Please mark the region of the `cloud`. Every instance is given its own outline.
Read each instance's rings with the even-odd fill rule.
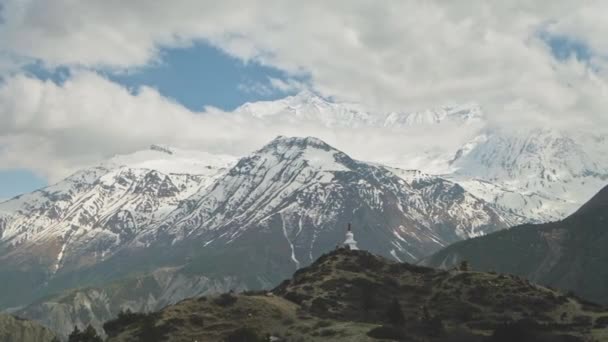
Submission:
[[[164,144],[189,149],[196,149],[239,156],[254,151],[278,135],[299,136],[316,136],[360,159],[382,162],[391,161],[416,151],[437,149],[443,151],[448,144],[458,147],[455,141],[464,142],[465,138],[458,130],[448,133],[429,130],[412,132],[387,128],[329,128],[316,121],[300,121],[296,124],[290,119],[258,119],[245,114],[229,113],[210,107],[201,112],[194,112],[160,94],[152,88],[128,89],[90,71],[75,71],[68,79],[59,84],[20,74],[10,77],[0,84],[0,164],[4,168],[20,168],[32,170],[53,182],[80,168],[92,165],[115,154],[128,153],[143,149],[154,143]],[[408,137],[408,144],[403,144],[404,134]]]
[[[284,80],[276,78],[269,78],[269,82],[272,87],[273,88],[280,91],[284,93],[294,93],[303,91],[308,89],[309,85],[304,82],[294,79],[290,79]]]
[[[67,66],[73,69],[126,71],[159,62],[165,47],[188,46],[203,40],[246,62],[252,60],[283,70],[292,80],[269,80],[267,87],[289,90],[304,87],[339,101],[360,102],[380,110],[413,110],[447,104],[479,102],[494,124],[516,128],[531,125],[566,127],[578,126],[595,128],[607,126],[608,90],[606,66],[608,28],[602,15],[606,10],[606,3],[563,0],[547,2],[512,1],[490,2],[479,0],[467,2],[406,0],[392,1],[339,0],[333,1],[226,0],[222,1],[176,0],[171,2],[140,0],[123,1],[115,0],[4,0],[0,27],[1,55],[12,56],[13,70],[15,57],[36,60],[48,67]],[[193,113],[150,88],[128,90],[92,72],[78,71],[61,86],[22,75],[7,77],[0,90],[0,139],[5,164],[37,169],[53,178],[65,171],[112,153],[131,151],[154,142],[200,147],[236,153],[252,149],[277,133],[319,135],[339,145],[347,133],[312,127],[292,127],[285,123],[265,124],[243,122],[244,118],[210,109],[203,113]],[[593,52],[589,60],[556,58],[541,32],[579,42]],[[266,91],[253,85],[242,85],[256,91]],[[249,124],[260,125],[256,130],[246,129]]]
[[[127,89],[93,72],[85,71],[75,71],[70,78],[59,84],[49,80],[45,81],[21,74],[10,77],[0,84],[0,165],[6,168],[28,168],[52,180],[56,180],[81,167],[93,164],[114,154],[127,153],[146,148],[154,142],[189,148],[203,148],[212,152],[245,152],[249,150],[238,137],[246,137],[249,124],[241,125],[235,117],[211,108],[206,112],[193,112],[158,93],[153,88]],[[221,146],[230,146],[224,150]]]
[[[607,6],[600,2],[579,3],[563,0],[541,3],[514,1],[507,3],[476,1],[466,3],[435,1],[388,1],[381,4],[371,1],[221,1],[178,0],[170,2],[129,1],[7,0],[0,38],[12,53],[39,59],[50,65],[73,65],[119,69],[134,68],[158,61],[161,47],[186,46],[200,40],[204,40],[245,61],[254,59],[298,76],[308,75],[315,92],[341,100],[361,102],[388,109],[419,109],[445,103],[480,102],[496,120],[517,118],[527,122],[532,113],[541,122],[560,122],[574,116],[585,115],[598,121],[604,116],[586,112],[590,107],[600,111],[606,104],[603,100],[590,104],[582,102],[604,95],[588,84],[604,87],[606,79],[603,73],[583,62],[562,62],[555,58],[539,34],[540,30],[571,37],[590,45],[595,52],[606,55],[608,48],[604,38],[608,29],[602,16]],[[524,113],[509,112],[513,104],[525,109]],[[297,85],[274,84],[283,88]]]

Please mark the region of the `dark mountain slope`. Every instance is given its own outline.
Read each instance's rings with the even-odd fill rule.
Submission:
[[[608,187],[605,188],[573,215],[559,222],[537,225],[526,225],[495,233],[482,237],[457,243],[444,249],[423,261],[422,264],[446,268],[452,267],[463,260],[467,260],[475,270],[492,270],[520,275],[539,283],[554,286],[567,291],[571,290],[582,297],[602,303],[608,303],[608,230]]]

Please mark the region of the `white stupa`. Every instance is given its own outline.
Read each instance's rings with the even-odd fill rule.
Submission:
[[[344,243],[344,246],[349,249],[352,250],[358,250],[357,243],[354,239],[354,235],[351,230],[351,225],[349,222],[348,227],[348,229],[346,235],[346,239]]]

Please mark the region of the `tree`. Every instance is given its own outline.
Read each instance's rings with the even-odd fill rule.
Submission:
[[[102,338],[98,335],[96,330],[89,324],[86,329],[82,332],[76,325],[70,336],[69,334],[68,342],[103,342]]]
[[[398,300],[395,297],[391,303],[388,308],[387,313],[387,318],[389,323],[396,326],[399,325],[403,324],[405,322],[405,318]]]

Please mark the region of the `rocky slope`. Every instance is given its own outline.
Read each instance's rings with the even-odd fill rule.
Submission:
[[[49,328],[63,338],[67,338],[68,334],[73,330],[74,326],[85,327],[90,324],[99,332],[103,332],[102,323],[114,318],[123,310],[130,310],[134,312],[146,312],[157,311],[168,305],[176,303],[185,298],[209,294],[213,294],[246,289],[233,277],[226,277],[222,279],[211,279],[202,275],[196,276],[187,276],[181,273],[179,269],[169,268],[155,270],[152,274],[131,277],[117,281],[102,287],[71,290],[66,293],[45,298],[30,304],[14,313],[21,317],[26,317],[39,323]]]
[[[37,323],[19,318],[10,315],[0,314],[0,342],[53,342],[56,336],[53,332]]]
[[[608,312],[598,306],[584,303],[555,291],[535,285],[519,277],[461,270],[441,271],[388,260],[363,251],[350,251],[342,249],[324,255],[311,265],[296,272],[293,277],[274,289],[271,294],[255,293],[189,299],[152,314],[124,314],[104,326],[110,341],[223,341],[230,337],[247,336],[247,341],[263,341],[262,336],[273,336],[279,340],[296,341],[364,341],[387,340],[422,341],[464,341],[502,341],[512,331],[519,328],[524,335],[519,337],[521,341],[582,341],[586,338],[606,338],[605,324]],[[503,330],[505,324],[519,321],[529,317],[528,323],[516,323]]]
[[[525,225],[455,244],[424,260],[423,264],[431,266],[449,268],[463,260],[468,260],[475,270],[493,270],[521,275],[540,283],[557,287],[566,291],[571,290],[583,297],[603,303],[608,303],[607,271],[608,255],[606,248],[608,241],[608,187],[606,187],[573,215],[561,221],[537,225]]]

